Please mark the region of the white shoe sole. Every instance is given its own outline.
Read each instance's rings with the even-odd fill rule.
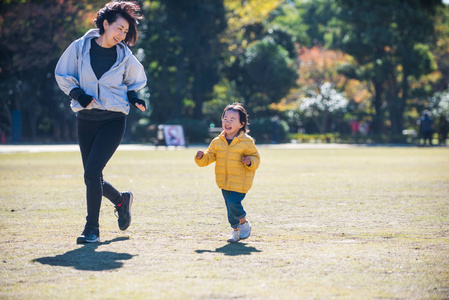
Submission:
[[[251,234],[251,230],[250,228],[248,236],[244,237],[241,236],[240,239],[243,240],[249,238]]]
[[[237,240],[228,239],[227,242],[230,243],[238,243],[239,241],[240,240],[235,241]]]
[[[78,238],[77,240],[77,244],[82,244],[95,243],[100,242],[100,237],[98,237],[92,240],[89,240],[81,238]]]

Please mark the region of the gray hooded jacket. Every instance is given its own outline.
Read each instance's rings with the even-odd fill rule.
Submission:
[[[58,84],[62,91],[68,95],[73,88],[80,88],[84,90],[86,94],[93,96],[96,101],[86,109],[96,109],[121,112],[127,115],[130,109],[127,94],[128,91],[136,91],[142,88],[146,85],[147,79],[143,67],[125,44],[121,42],[116,46],[117,52],[117,60],[113,66],[98,80],[91,66],[90,55],[91,39],[96,38],[100,36],[99,29],[91,29],[81,38],[73,42],[60,57],[55,70],[55,77]],[[75,112],[85,109],[76,100],[72,99],[71,104],[71,108]]]

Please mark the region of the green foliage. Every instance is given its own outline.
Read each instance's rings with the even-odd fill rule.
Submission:
[[[294,43],[295,42],[294,38],[291,33],[283,28],[281,28],[277,26],[273,26],[273,27],[268,29],[267,31],[268,33],[268,37],[271,37],[276,45],[280,46],[287,51],[288,55],[288,57],[292,60],[296,59],[297,54],[297,50]],[[289,61],[289,65],[293,62]]]
[[[141,143],[150,143],[154,142],[157,138],[158,124],[150,123],[150,120],[147,118],[142,118],[137,121],[138,122],[133,122],[131,126],[131,141]],[[126,137],[124,138],[130,138],[128,137],[124,136]]]
[[[345,56],[353,56],[337,69],[346,79],[338,82],[338,91],[343,90],[349,79],[359,80],[365,88],[364,99],[372,96],[370,104],[354,101],[353,114],[368,114],[373,121],[376,135],[380,136],[389,130],[388,135],[399,136],[403,128],[412,126],[417,113],[430,104],[431,95],[446,89],[449,83],[449,6],[441,4],[441,0],[391,0],[369,1],[348,0],[284,1],[195,0],[191,1],[166,0],[142,0],[141,3],[145,19],[139,26],[140,40],[132,50],[145,66],[148,78],[148,90],[141,94],[147,101],[151,92],[151,109],[145,114],[131,112],[128,119],[131,136],[126,136],[127,141],[148,141],[155,133],[138,122],[142,118],[151,120],[151,124],[159,124],[174,119],[186,119],[205,120],[205,126],[212,123],[219,126],[223,106],[236,101],[245,103],[251,115],[268,117],[279,113],[274,107],[297,95],[294,89],[299,71],[298,51],[303,47],[310,48],[315,45],[341,50]],[[69,106],[69,99],[57,88],[53,74],[56,61],[67,46],[93,26],[94,15],[106,2],[97,0],[64,1],[52,0],[33,1],[27,0],[6,0],[0,6],[0,127],[6,132],[10,132],[11,123],[10,110],[21,110],[24,117],[24,141],[76,141],[74,118]],[[313,82],[316,73],[311,69],[309,79]],[[296,110],[287,104],[281,111]],[[202,140],[204,134],[193,139]],[[357,92],[361,86],[351,88]]]
[[[310,134],[302,133],[298,133],[290,134],[289,139],[295,143],[306,143],[317,144],[328,143],[351,144],[377,144],[381,143],[402,144],[408,144],[415,145],[419,142],[416,138],[407,136],[402,134],[400,135],[364,135],[358,134],[354,135],[348,134],[343,134],[336,132],[338,133],[314,133]]]
[[[335,40],[335,33],[329,30],[329,26],[339,22],[335,18],[336,12],[340,10],[339,6],[337,5],[336,1],[322,0],[311,1],[301,0],[296,0],[296,6],[303,24],[302,26],[304,33],[298,40],[302,45],[309,47],[316,45],[328,45],[330,40]],[[344,24],[339,23],[342,27]]]
[[[299,42],[303,45],[311,45],[311,37],[307,33],[307,23],[303,21],[303,13],[301,13],[301,8],[295,6],[290,3],[286,2],[282,5],[271,14],[270,22],[269,25],[280,29],[286,32],[292,37],[295,42]]]
[[[365,77],[372,81],[377,95],[373,102],[381,100],[388,105],[392,134],[399,135],[403,128],[403,117],[411,87],[408,81],[410,75],[419,78],[435,69],[435,63],[426,43],[431,43],[431,38],[434,29],[432,20],[433,16],[432,6],[437,4],[425,6],[418,0],[405,2],[397,0],[393,1],[376,1],[336,0],[339,7],[335,14],[338,21],[334,22],[331,31],[333,36],[327,40],[332,46],[341,49],[354,57],[365,70]],[[375,104],[377,121],[383,122],[382,103]],[[381,130],[382,124],[376,124],[375,129],[378,134]]]
[[[300,143],[338,143],[342,141],[340,134],[336,133],[316,134],[295,133],[289,135],[289,138],[294,141]]]
[[[209,137],[209,126],[204,121],[192,119],[181,118],[177,119],[168,120],[165,124],[183,125],[184,134],[186,139],[186,142],[191,143],[205,143]]]
[[[444,91],[435,93],[432,97],[429,102],[429,107],[431,110],[433,115],[435,116],[439,116],[441,115],[445,117],[449,120],[449,88]]]
[[[211,99],[213,87],[220,79],[218,71],[221,61],[223,46],[218,36],[226,27],[225,13],[222,0],[207,1],[201,0],[179,2],[173,0],[169,1],[146,1],[144,6],[144,14],[147,20],[143,25],[146,29],[138,45],[146,50],[143,62],[149,76],[149,86],[155,113],[153,118],[159,122],[164,122],[170,118],[191,117],[202,119],[202,104]],[[193,103],[193,110],[185,109],[185,99],[191,99]]]
[[[100,1],[92,1],[82,0],[75,3],[67,1],[48,0],[46,1],[12,1],[2,5],[1,11],[0,30],[0,78],[11,76],[16,76],[21,72],[44,68],[54,62],[71,42],[82,34],[87,26],[92,26],[93,18],[87,25],[82,18],[89,16],[88,12],[99,7]]]
[[[231,82],[224,78],[218,84],[214,86],[214,90],[213,99],[205,103],[203,109],[204,116],[206,121],[210,124],[212,123],[216,126],[221,126],[221,116],[224,109],[227,105],[237,102],[242,103],[243,101],[236,88],[234,82]]]
[[[0,5],[0,88],[1,110],[9,110],[1,114],[7,114],[12,110],[21,110],[24,116],[23,133],[25,141],[39,141],[50,139],[54,141],[75,141],[73,114],[69,107],[69,98],[61,92],[54,81],[54,68],[59,57],[68,45],[83,34],[87,28],[91,27],[94,16],[93,12],[100,8],[105,2],[81,0],[76,2],[68,1],[48,0],[44,1],[9,1]],[[6,124],[9,128],[12,124]]]
[[[295,84],[297,76],[293,61],[289,56],[288,51],[276,43],[272,37],[267,37],[262,40],[247,48],[244,54],[236,59],[234,63],[227,71],[227,75],[230,80],[234,81],[246,104],[250,111],[263,110],[267,108],[269,104],[279,102]]]
[[[414,77],[419,79],[423,74],[427,74],[436,70],[437,70],[437,64],[428,44],[418,43],[414,45],[412,49],[407,49],[409,53],[408,55],[404,57],[404,61],[410,69],[409,74]],[[404,52],[406,51],[404,48]]]
[[[275,127],[274,123],[274,119],[269,117],[263,117],[261,118],[257,118],[250,122],[249,130],[250,129],[249,134],[255,139],[257,143],[270,143],[274,142],[275,132],[273,131],[277,130],[278,140],[275,142],[288,142],[289,127],[286,121],[280,120],[278,125]]]
[[[181,118],[176,119],[172,119],[162,124],[178,125],[182,125],[186,142],[187,144],[192,143],[207,143],[210,137],[209,133],[208,126],[204,121],[200,121],[191,119]],[[158,127],[161,123],[153,123],[147,118],[142,118],[137,122],[133,123],[131,132],[132,136],[132,141],[142,143],[157,143],[158,137]]]

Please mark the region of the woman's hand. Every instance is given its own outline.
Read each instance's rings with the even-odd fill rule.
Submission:
[[[143,112],[146,110],[146,104],[144,100],[139,99],[135,98],[131,98],[130,100],[129,98],[129,102],[132,104],[137,108]]]
[[[95,102],[95,99],[90,95],[88,95],[83,93],[83,94],[80,95],[77,100],[84,108],[88,108],[91,104]]]
[[[96,101],[94,98],[86,108],[90,108]]]
[[[136,103],[135,105],[136,107],[137,108],[143,112],[147,109],[146,108],[144,105]]]

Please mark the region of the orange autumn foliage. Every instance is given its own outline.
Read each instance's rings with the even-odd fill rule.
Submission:
[[[305,96],[304,90],[314,89],[318,90],[321,85],[326,82],[332,83],[338,91],[343,91],[348,99],[357,103],[368,102],[372,97],[369,84],[365,82],[354,79],[350,79],[343,75],[338,73],[339,66],[348,63],[355,63],[352,57],[339,51],[328,50],[317,46],[311,48],[303,47],[298,47],[297,54],[298,52],[299,69],[298,67],[299,78],[297,82],[298,87],[291,90],[288,96],[277,104],[273,104],[269,107],[274,110],[283,111],[292,109],[297,106],[298,101]]]

